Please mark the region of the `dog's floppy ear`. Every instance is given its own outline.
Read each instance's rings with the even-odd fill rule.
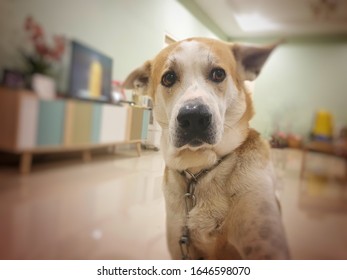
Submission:
[[[237,63],[237,70],[240,74],[243,80],[253,81],[259,74],[264,64],[271,53],[279,43],[263,47],[259,47],[239,44],[232,44],[232,50]]]
[[[145,92],[148,85],[151,71],[151,61],[146,61],[142,66],[136,69],[127,76],[126,80],[122,83],[123,88],[128,89],[136,89],[143,88]]]

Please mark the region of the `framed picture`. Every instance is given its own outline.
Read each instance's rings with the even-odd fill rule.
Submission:
[[[71,41],[71,48],[72,50],[70,66],[70,74],[69,95],[76,98],[103,102],[107,102],[111,101],[112,85],[112,72],[113,62],[112,58],[97,50],[87,47],[87,46],[76,41]]]
[[[25,76],[25,74],[19,71],[15,70],[5,69],[3,72],[2,81],[2,85],[7,87],[17,89],[21,88],[25,88],[26,81]]]

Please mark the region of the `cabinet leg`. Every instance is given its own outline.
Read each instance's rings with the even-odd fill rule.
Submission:
[[[90,150],[86,150],[82,152],[82,158],[84,162],[90,162],[92,158],[91,153],[91,151]]]
[[[32,161],[32,154],[30,153],[24,153],[21,155],[20,164],[20,173],[22,174],[26,174],[30,173],[31,169]]]
[[[141,142],[138,142],[136,143],[137,153],[140,158],[141,154]]]

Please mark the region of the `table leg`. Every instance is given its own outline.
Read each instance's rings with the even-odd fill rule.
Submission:
[[[140,158],[141,154],[141,142],[138,142],[136,143],[137,153]]]
[[[32,154],[30,153],[25,152],[21,155],[20,164],[20,173],[22,174],[26,174],[30,173],[31,169],[32,161]]]
[[[82,152],[82,158],[84,162],[90,162],[92,158],[91,153],[91,151],[90,150],[86,150]]]

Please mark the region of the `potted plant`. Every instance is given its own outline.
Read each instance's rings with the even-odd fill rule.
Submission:
[[[35,18],[28,16],[24,23],[24,28],[28,36],[28,39],[30,43],[29,47],[31,47],[26,51],[22,51],[26,66],[26,70],[29,75],[30,79],[30,87],[34,88],[33,83],[34,80],[39,80],[38,84],[43,83],[47,84],[48,79],[49,80],[54,83],[52,79],[54,75],[53,69],[55,65],[57,65],[62,58],[65,48],[65,40],[63,36],[54,35],[51,39],[52,40],[48,40],[44,30],[40,24],[33,19]]]

